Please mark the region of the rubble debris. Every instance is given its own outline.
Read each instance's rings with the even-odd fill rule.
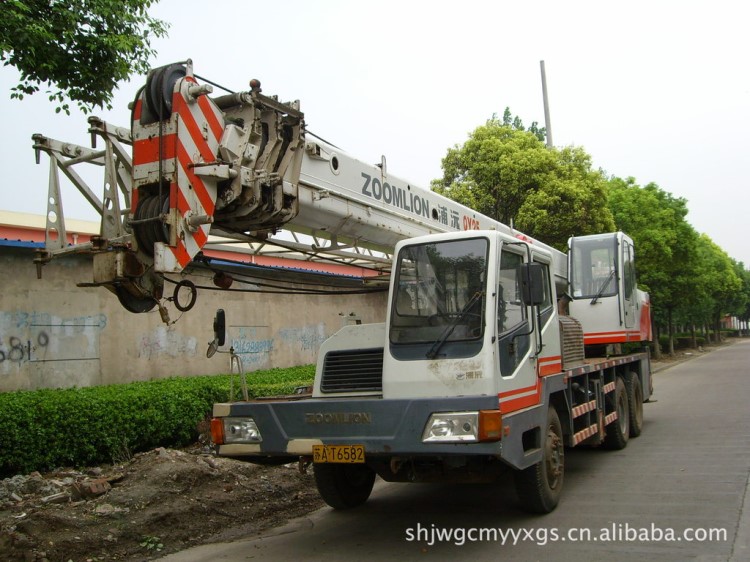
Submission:
[[[79,469],[59,469],[46,474],[34,473],[13,476],[0,481],[0,559],[41,562],[47,560],[114,560],[135,562],[144,560],[143,536],[157,536],[164,546],[159,555],[218,540],[235,540],[271,528],[323,506],[311,477],[282,467],[262,467],[208,454],[202,444],[186,450],[162,448],[136,454],[126,462]]]

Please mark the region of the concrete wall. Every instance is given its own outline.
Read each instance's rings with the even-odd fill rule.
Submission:
[[[37,280],[31,248],[0,247],[0,391],[110,384],[164,377],[224,373],[229,372],[229,355],[217,354],[211,359],[206,358],[207,343],[213,338],[212,321],[216,308],[224,308],[227,319],[227,351],[230,344],[241,354],[246,371],[314,363],[319,345],[346,323],[358,318],[364,323],[384,321],[386,294],[326,296],[253,294],[199,290],[195,308],[181,315],[170,305],[173,325],[163,325],[158,311],[133,315],[123,309],[114,295],[102,288],[78,288],[75,283],[92,281],[91,258],[83,256],[64,257],[43,267],[43,280]],[[210,280],[200,279],[195,284],[210,284]]]

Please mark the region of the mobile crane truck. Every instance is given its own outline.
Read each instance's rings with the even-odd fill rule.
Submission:
[[[262,94],[259,81],[250,81],[251,90],[212,97],[212,84],[194,75],[191,60],[152,70],[132,105],[131,130],[113,127],[95,118],[89,119],[92,134],[106,141],[102,152],[34,135],[35,149],[50,154],[53,168],[60,167],[102,214],[102,233],[83,246],[66,245],[58,183],[51,172],[46,248],[35,258],[39,267],[57,255],[83,251],[94,253],[94,284],[109,289],[130,312],[145,312],[157,306],[166,320],[163,277],[184,271],[207,243],[209,233],[238,239],[272,241],[281,228],[328,239],[329,255],[366,250],[390,280],[385,323],[345,326],[321,345],[312,391],[292,396],[215,404],[210,428],[219,455],[264,464],[299,462],[303,468],[312,463],[319,493],[331,507],[346,510],[367,501],[377,475],[392,482],[495,482],[512,472],[521,507],[531,512],[548,513],[558,505],[564,483],[565,448],[583,445],[620,449],[643,430],[643,404],[653,393],[648,352],[621,353],[623,344],[643,344],[651,339],[648,295],[636,287],[632,239],[620,232],[570,238],[567,255],[457,203],[388,174],[384,157],[380,165],[365,164],[306,131],[299,102],[283,103]],[[104,202],[99,202],[68,165],[85,160],[105,166]],[[215,336],[210,352],[224,343],[223,310],[214,321]],[[122,145],[132,145],[132,158]]]

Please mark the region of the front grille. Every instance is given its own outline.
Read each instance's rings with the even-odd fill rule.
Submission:
[[[321,381],[321,391],[328,393],[336,393],[366,391],[382,391],[383,348],[336,351],[331,351],[325,356]]]
[[[582,325],[578,320],[569,316],[560,315],[559,317],[561,340],[563,369],[569,369],[584,363],[584,337]]]

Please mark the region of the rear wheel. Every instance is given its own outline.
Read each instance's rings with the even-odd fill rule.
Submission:
[[[616,385],[613,399],[610,395],[606,398],[608,414],[617,411],[617,419],[615,420],[606,427],[606,435],[604,441],[604,446],[609,449],[618,450],[625,448],[629,439],[630,431],[630,410],[627,390],[622,378],[618,376],[616,379]]]
[[[315,464],[314,469],[314,476],[319,493],[326,503],[335,509],[349,509],[360,505],[366,502],[370,495],[374,485],[375,473],[371,468],[363,464]]]
[[[643,425],[643,392],[638,373],[630,372],[626,380],[626,384],[629,408],[629,437],[636,437],[641,434]]]
[[[541,461],[534,465],[515,473],[515,486],[522,509],[529,512],[542,514],[551,512],[558,505],[562,490],[564,475],[564,443],[561,423],[554,407],[549,407],[547,422],[542,437],[542,446],[543,452]]]

